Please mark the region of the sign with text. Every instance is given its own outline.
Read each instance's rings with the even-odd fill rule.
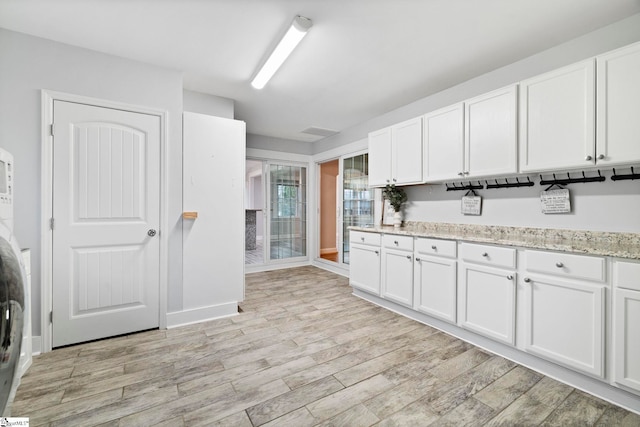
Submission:
[[[555,190],[543,191],[540,194],[542,213],[546,214],[567,213],[571,212],[570,199],[570,194],[568,189],[559,189]]]
[[[479,196],[462,196],[461,209],[462,214],[467,215],[481,215],[481,210],[482,198]]]

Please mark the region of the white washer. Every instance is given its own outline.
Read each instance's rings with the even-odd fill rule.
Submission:
[[[0,413],[7,417],[11,411],[9,407],[19,383],[21,373],[20,366],[20,360],[23,336],[25,327],[24,319],[30,315],[27,306],[29,299],[28,290],[25,286],[26,278],[23,260],[20,248],[13,234],[13,158],[10,153],[0,149]]]

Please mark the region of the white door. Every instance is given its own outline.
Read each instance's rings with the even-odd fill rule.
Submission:
[[[382,296],[387,299],[394,301],[405,306],[412,307],[413,303],[413,252],[399,250],[383,249],[382,276]]]
[[[456,300],[457,260],[426,256],[417,254],[415,259],[414,268],[414,287],[415,285],[414,309],[450,322],[455,323],[456,319]]]
[[[359,289],[378,295],[380,294],[380,250],[379,246],[360,245],[354,244],[351,240],[350,257],[350,285]]]
[[[392,131],[392,182],[398,184],[412,184],[422,182],[422,172],[423,167],[422,162],[423,154],[422,150],[423,146],[422,117],[418,117],[393,126]]]
[[[464,123],[464,103],[459,103],[430,113],[424,116],[424,130],[425,150],[423,162],[425,179],[429,181],[434,180],[458,178],[463,175]]]
[[[392,172],[391,166],[392,162],[392,141],[391,128],[389,127],[370,133],[368,137],[369,163],[369,186],[384,186],[390,183]]]
[[[159,236],[160,168],[160,117],[151,115],[54,100],[53,197],[53,347],[159,327]]]

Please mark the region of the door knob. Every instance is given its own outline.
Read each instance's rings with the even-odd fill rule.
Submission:
[[[157,233],[155,229],[149,229],[147,233],[148,236],[150,237],[154,237],[156,234]]]

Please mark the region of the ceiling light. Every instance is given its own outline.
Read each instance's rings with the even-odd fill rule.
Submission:
[[[312,20],[301,16],[296,16],[288,30],[257,74],[255,76],[251,83],[252,86],[257,89],[262,89],[275,73],[312,26]]]

